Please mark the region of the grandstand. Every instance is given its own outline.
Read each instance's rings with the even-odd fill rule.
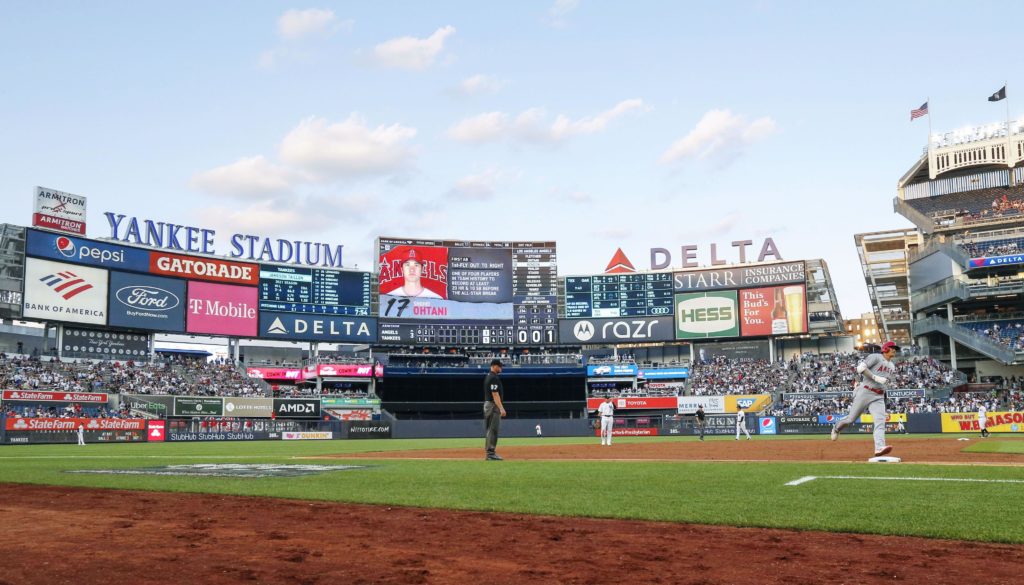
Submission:
[[[907,248],[910,308],[914,340],[924,353],[965,373],[972,383],[993,382],[1010,390],[1024,371],[1024,344],[1020,330],[1024,327],[1024,189],[1024,129],[1018,124],[1004,125],[934,136],[925,151],[900,180],[893,208],[917,226],[919,245]]]

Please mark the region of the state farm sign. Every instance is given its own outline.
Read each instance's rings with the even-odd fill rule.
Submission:
[[[3,400],[8,401],[36,401],[105,403],[109,400],[106,393],[51,392],[26,391],[12,390],[7,390],[2,393]]]
[[[6,431],[75,431],[82,425],[86,431],[128,430],[144,430],[146,421],[142,419],[113,419],[77,418],[7,418],[5,425]]]

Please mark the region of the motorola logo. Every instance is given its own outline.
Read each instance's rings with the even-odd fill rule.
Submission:
[[[594,336],[595,330],[593,324],[588,321],[584,320],[576,323],[573,328],[573,333],[576,338],[581,341],[589,341]]]

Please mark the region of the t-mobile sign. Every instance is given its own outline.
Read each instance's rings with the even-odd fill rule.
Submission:
[[[243,337],[256,337],[258,322],[257,316],[258,296],[258,288],[191,281],[188,286],[187,332]]]

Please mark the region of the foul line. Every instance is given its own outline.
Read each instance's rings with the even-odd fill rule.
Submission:
[[[1017,483],[1024,484],[1024,480],[1006,479],[983,479],[961,478],[937,478],[915,477],[898,477],[876,476],[805,476],[796,480],[783,484],[787,486],[796,486],[816,480],[821,479],[844,479],[867,480],[900,481],[935,481],[958,482],[997,483]]]

